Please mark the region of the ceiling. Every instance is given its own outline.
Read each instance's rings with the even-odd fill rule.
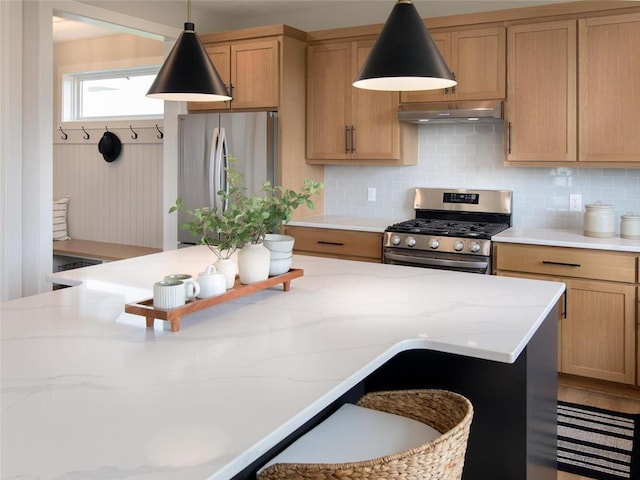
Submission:
[[[54,16],[52,21],[53,35],[53,42],[55,43],[106,36],[118,34],[117,30],[100,26],[85,22],[77,21],[65,18]]]
[[[360,11],[365,21],[353,24],[383,23],[394,4],[393,0],[191,0],[192,11],[217,15],[242,23],[253,22],[258,25],[260,17],[264,17],[268,23],[287,23],[289,18],[304,18],[306,13],[314,16],[321,10],[325,12],[334,12],[334,18],[338,18],[343,14],[358,17]],[[559,0],[414,0],[415,5],[422,17],[449,15],[554,3],[559,3]],[[91,23],[58,17],[54,17],[53,28],[53,43],[118,34],[122,32],[99,23]],[[145,8],[152,4],[156,7],[162,4],[166,9],[170,6],[184,10],[186,19],[187,3],[183,0],[132,0],[125,2],[110,0],[83,0],[87,2],[127,13],[127,4]],[[315,29],[334,28],[337,25],[328,25]],[[184,19],[180,19],[175,26],[181,27]],[[286,19],[283,21],[274,21],[274,17]]]

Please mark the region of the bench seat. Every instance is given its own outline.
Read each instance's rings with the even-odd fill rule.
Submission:
[[[59,240],[53,241],[53,254],[58,255],[104,261],[113,261],[162,252],[161,248],[155,248],[105,242],[77,239],[71,239],[67,240]]]

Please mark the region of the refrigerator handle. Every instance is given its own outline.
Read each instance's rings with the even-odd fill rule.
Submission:
[[[229,191],[229,184],[227,176],[227,170],[229,166],[228,148],[225,129],[221,128],[222,132],[220,146],[219,176],[218,178],[219,184],[219,190]],[[226,210],[228,206],[228,201],[225,199],[221,206],[222,211]]]
[[[214,164],[215,171],[214,182],[214,190],[215,208],[220,211],[222,211],[227,207],[221,203],[218,193],[222,188],[226,189],[226,185],[224,185],[223,178],[225,173],[224,164],[226,161],[226,134],[225,129],[221,127],[219,130],[217,142],[216,156]]]
[[[216,202],[216,193],[217,193],[215,176],[216,170],[216,159],[218,154],[220,133],[217,127],[213,130],[209,162],[208,188],[209,192],[209,208],[214,209],[217,207]]]

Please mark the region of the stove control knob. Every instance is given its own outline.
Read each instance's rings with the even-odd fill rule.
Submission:
[[[457,251],[462,251],[464,247],[464,243],[463,242],[458,240],[454,242],[454,250]]]
[[[433,249],[437,249],[440,245],[440,243],[438,239],[436,238],[431,238],[428,243],[430,248]]]
[[[413,237],[407,237],[406,240],[406,245],[410,247],[411,247],[415,246],[416,242],[415,238]]]
[[[472,253],[478,253],[480,250],[480,244],[477,242],[472,242],[469,248],[469,251]]]
[[[391,237],[391,241],[392,245],[396,246],[400,244],[401,243],[401,239],[400,236],[396,235],[392,235]]]

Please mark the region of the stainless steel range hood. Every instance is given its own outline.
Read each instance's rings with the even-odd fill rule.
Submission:
[[[429,103],[419,104],[407,104],[401,105],[398,114],[399,121],[424,125],[432,124],[453,123],[465,123],[469,124],[480,123],[503,123],[503,105],[501,101],[462,101],[458,102]]]

